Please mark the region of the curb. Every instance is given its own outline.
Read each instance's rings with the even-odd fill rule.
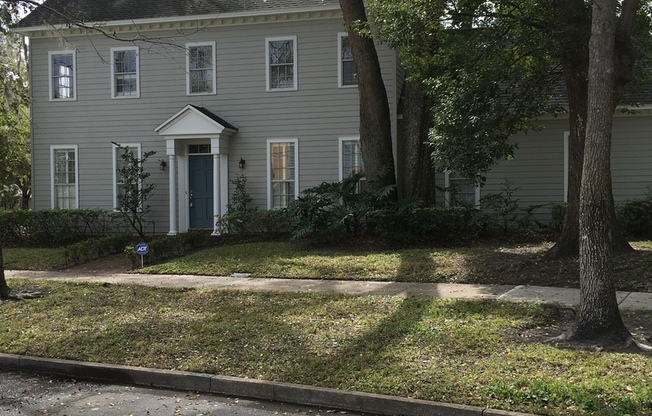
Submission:
[[[320,407],[334,407],[341,410],[390,416],[532,416],[535,415],[479,407],[428,401],[376,394],[341,390],[288,383],[249,379],[198,373],[104,364],[6,354],[0,353],[0,368],[18,370],[28,372],[61,375],[75,378],[113,383],[199,392]]]

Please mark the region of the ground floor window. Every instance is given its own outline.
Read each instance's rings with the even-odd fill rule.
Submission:
[[[271,209],[287,207],[293,201],[298,197],[297,171],[298,149],[298,140],[293,139],[289,140],[268,140],[268,152],[269,198],[268,207]]]
[[[445,172],[446,206],[453,207],[463,206],[464,207],[479,208],[480,204],[480,187],[474,184],[470,179],[453,172]]]
[[[55,209],[76,209],[79,207],[78,194],[78,149],[76,145],[70,146],[51,146],[51,193],[52,197],[51,206]]]
[[[351,175],[359,173],[364,173],[364,165],[360,145],[359,138],[355,137],[345,137],[340,139],[340,181],[351,176]],[[358,192],[364,191],[366,183],[365,178],[362,178],[358,185]]]

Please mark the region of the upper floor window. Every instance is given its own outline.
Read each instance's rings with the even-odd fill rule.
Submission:
[[[298,143],[298,139],[292,139],[288,140],[268,140],[267,146],[268,160],[268,192],[269,198],[268,207],[271,209],[287,207],[293,201],[298,197],[297,171]]]
[[[72,100],[76,99],[76,76],[75,51],[55,51],[49,53],[50,75],[50,100]]]
[[[201,43],[187,44],[187,94],[215,94],[216,90],[216,71],[215,67],[216,57],[216,50],[214,42]]]
[[[345,32],[338,34],[338,73],[339,85],[340,87],[353,86],[357,85],[357,72],[348,36]]]
[[[445,195],[446,201],[446,206],[453,207],[461,206],[471,208],[480,208],[480,187],[474,184],[467,178],[453,172],[445,172],[445,185],[446,191]]]
[[[276,38],[266,38],[267,91],[288,90],[297,90],[297,36],[292,37]]]
[[[111,48],[112,64],[112,98],[138,98],[140,93],[139,86],[139,55],[137,47],[122,47],[120,48]]]
[[[69,146],[51,146],[51,200],[53,209],[75,209],[79,207],[78,200],[78,168],[77,145]]]

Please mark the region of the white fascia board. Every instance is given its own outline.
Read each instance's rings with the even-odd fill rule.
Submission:
[[[225,19],[244,18],[294,14],[314,12],[336,11],[340,10],[339,6],[323,6],[323,7],[288,9],[273,10],[215,14],[186,16],[177,16],[161,18],[138,19],[132,20],[121,20],[101,22],[83,22],[84,27],[93,28],[100,28],[117,27],[127,25],[141,25],[190,22],[203,21],[214,21],[220,19]],[[25,34],[54,29],[58,30],[71,29],[70,24],[57,24],[55,25],[46,25],[22,28],[19,27],[11,29],[18,33]],[[72,28],[76,27],[73,23]]]

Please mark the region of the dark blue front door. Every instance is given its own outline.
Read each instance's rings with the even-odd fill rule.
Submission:
[[[212,155],[191,155],[189,158],[189,183],[190,217],[190,228],[212,229],[214,224],[213,211],[213,159]]]

